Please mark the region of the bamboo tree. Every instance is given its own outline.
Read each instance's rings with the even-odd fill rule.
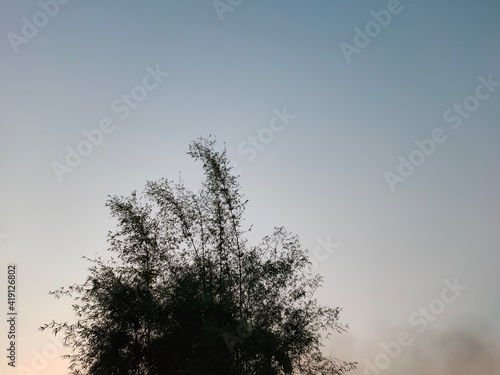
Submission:
[[[330,374],[339,375],[355,367],[355,363],[344,362],[326,357],[321,352],[325,331],[344,332],[348,327],[338,322],[341,309],[320,306],[313,295],[321,285],[321,277],[312,273],[306,250],[301,247],[298,237],[279,227],[257,245],[250,246],[246,238],[249,229],[243,229],[243,215],[247,202],[241,194],[237,176],[233,175],[224,150],[217,152],[215,138],[195,140],[189,147],[188,155],[201,162],[204,176],[200,191],[194,192],[185,187],[182,179],[176,183],[166,179],[147,182],[143,194],[132,193],[129,197],[111,196],[106,204],[117,223],[117,231],[108,234],[109,251],[116,256],[105,262],[102,258],[90,259],[89,275],[83,283],[51,292],[55,297],[68,296],[74,299],[75,323],[46,323],[41,329],[52,329],[54,334],[62,334],[64,344],[71,349],[69,370],[72,375],[90,375],[233,374]],[[226,337],[233,337],[234,342],[228,344]]]

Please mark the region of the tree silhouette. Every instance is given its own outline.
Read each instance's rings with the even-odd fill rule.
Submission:
[[[225,151],[217,152],[214,138],[200,138],[190,144],[188,155],[202,163],[204,178],[200,191],[196,193],[186,188],[182,180],[176,183],[165,179],[147,183],[143,194],[132,193],[129,197],[113,196],[108,198],[106,205],[117,222],[117,230],[108,234],[109,250],[115,255],[105,261],[101,258],[90,259],[89,275],[85,282],[51,292],[55,297],[68,296],[74,299],[73,308],[77,320],[72,323],[58,323],[54,321],[41,327],[63,335],[63,344],[71,349],[69,370],[71,374],[99,375],[226,374],[341,374],[354,368],[356,364],[325,357],[321,352],[323,337],[333,331],[344,332],[348,327],[339,323],[340,309],[320,306],[312,295],[321,284],[321,277],[311,273],[311,264],[297,237],[279,227],[256,246],[250,246],[244,236],[249,230],[243,230],[243,213],[247,202],[241,194],[237,176],[232,175]]]

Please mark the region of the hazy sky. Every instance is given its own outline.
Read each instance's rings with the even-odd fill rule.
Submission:
[[[88,264],[79,257],[106,253],[106,232],[115,228],[104,205],[107,194],[126,194],[143,187],[146,181],[163,177],[176,179],[181,170],[188,184],[197,186],[201,168],[185,155],[190,140],[214,133],[240,169],[242,188],[249,201],[246,219],[254,225],[254,240],[282,225],[299,235],[305,247],[313,250],[325,284],[318,297],[326,304],[344,307],[342,318],[352,329],[327,344],[325,350],[343,359],[361,362],[355,374],[375,374],[366,367],[368,362],[386,369],[379,373],[409,375],[500,374],[500,310],[500,122],[500,4],[498,0],[256,1],[242,0],[192,1],[2,1],[1,5],[0,220],[0,280],[6,286],[8,262],[18,263],[18,367],[12,370],[1,355],[1,373],[62,375],[67,364],[54,356],[49,335],[36,330],[44,322],[72,319],[70,300],[55,300],[46,292],[84,279]],[[402,336],[407,345],[386,364],[383,348]],[[7,347],[6,316],[3,312],[0,347]],[[340,244],[330,254],[319,247],[329,241]]]

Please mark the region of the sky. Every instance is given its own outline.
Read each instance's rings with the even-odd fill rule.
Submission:
[[[85,280],[88,264],[80,257],[106,254],[106,233],[115,228],[104,205],[108,195],[124,195],[143,188],[146,181],[166,177],[176,180],[181,170],[187,185],[196,187],[201,176],[200,167],[185,154],[190,141],[215,134],[221,146],[225,144],[248,200],[246,222],[254,225],[254,242],[280,225],[297,234],[325,279],[317,298],[324,304],[343,307],[341,319],[351,330],[324,343],[326,352],[341,359],[360,362],[353,374],[450,375],[500,375],[500,275],[498,268],[500,261],[500,4],[497,0],[255,1],[244,0],[132,1],[59,0],[1,1],[0,19],[0,281],[4,286],[0,346],[4,349],[0,361],[2,374],[63,375],[68,363],[58,357],[65,352],[58,341],[36,329],[45,322],[72,320],[70,300],[55,300],[47,291]],[[16,369],[7,365],[7,275],[9,263],[17,265]]]

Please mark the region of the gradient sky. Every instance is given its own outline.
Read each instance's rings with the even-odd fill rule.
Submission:
[[[352,329],[326,343],[325,350],[343,359],[361,362],[354,375],[365,373],[365,359],[372,361],[382,350],[379,344],[394,341],[401,331],[409,331],[415,341],[383,372],[388,374],[421,375],[476,374],[500,374],[500,272],[500,126],[500,87],[481,88],[484,96],[455,130],[442,114],[475,94],[482,77],[500,83],[500,3],[496,0],[401,0],[398,13],[348,62],[340,47],[342,43],[354,44],[356,26],[363,30],[375,17],[369,12],[387,9],[395,0],[360,1],[336,0],[243,1],[219,17],[211,1],[68,1],[30,38],[13,49],[11,32],[22,38],[24,20],[44,22],[39,2],[2,0],[0,16],[0,177],[0,240],[0,278],[5,282],[8,262],[19,264],[18,364],[41,374],[62,375],[67,364],[60,359],[34,360],[52,341],[36,329],[46,321],[72,319],[70,300],[55,300],[46,292],[85,279],[88,264],[79,257],[106,253],[106,232],[115,228],[104,205],[107,196],[141,190],[147,180],[182,175],[190,186],[197,187],[201,168],[185,155],[190,140],[214,133],[227,147],[229,157],[240,165],[242,189],[249,200],[246,221],[254,224],[253,240],[282,225],[299,235],[305,248],[313,249],[328,236],[341,247],[319,263],[318,272],[324,275],[324,287],[318,295],[322,303],[344,307],[342,318]],[[60,182],[53,168],[53,162],[65,163],[68,147],[75,149],[85,138],[81,131],[94,129],[108,117],[115,128]],[[440,296],[446,281],[457,279],[468,288],[420,334],[408,323],[408,317]],[[447,138],[411,174],[391,190],[384,174],[397,172],[400,154],[406,160],[417,147],[414,140],[424,140],[440,127]],[[148,67],[170,73],[122,120],[111,104],[143,82]],[[249,138],[264,135],[276,112],[285,109],[295,117],[249,161]],[[1,372],[7,375],[24,373],[8,368],[3,354],[0,360]],[[2,317],[0,347],[6,347],[5,321]],[[469,358],[459,371],[451,366],[461,358]]]

